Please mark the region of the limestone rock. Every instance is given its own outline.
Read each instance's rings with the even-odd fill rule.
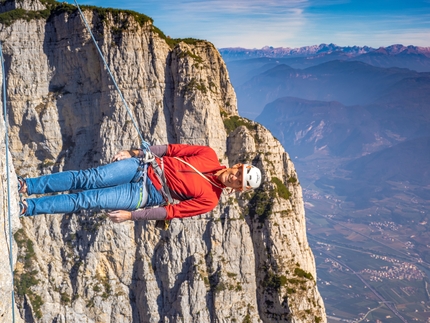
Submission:
[[[265,180],[262,188],[248,194],[223,196],[218,207],[210,213],[183,220],[173,220],[168,231],[158,231],[152,222],[112,224],[103,212],[82,212],[78,214],[43,215],[18,221],[16,202],[13,208],[18,256],[15,266],[17,282],[26,280],[30,283],[16,295],[21,319],[30,322],[217,322],[326,322],[324,307],[316,286],[315,262],[307,241],[301,188],[293,164],[279,142],[262,126],[238,116],[235,95],[224,63],[213,45],[205,41],[190,41],[173,44],[153,27],[150,20],[126,12],[84,10],[100,47],[145,140],[154,143],[185,143],[209,145],[215,149],[221,161],[227,164],[248,161],[262,168]],[[25,176],[36,176],[64,170],[91,167],[107,163],[118,150],[139,146],[139,136],[76,10],[64,4],[58,4],[62,10],[53,10],[48,18],[22,19],[1,27],[0,35],[4,48],[7,70],[7,89],[10,130],[10,150],[16,173]],[[5,268],[0,277],[1,286],[6,286],[11,279]],[[7,303],[7,290],[2,288],[1,300]],[[1,256],[2,263],[8,263],[4,246]],[[10,322],[4,314],[0,322]]]
[[[4,135],[0,142],[0,189],[2,197],[0,201],[1,216],[0,221],[1,230],[0,231],[0,288],[0,322],[12,322],[13,316],[13,312],[15,312],[15,322],[23,322],[16,306],[13,308],[12,294],[13,288],[12,276],[11,259],[13,264],[16,264],[18,251],[17,244],[13,238],[13,234],[20,229],[21,225],[18,217],[19,211],[18,203],[19,199],[17,181],[14,167],[12,161],[12,157],[9,151],[6,150],[6,144],[5,137],[6,131],[4,119],[3,96],[1,102],[0,120],[0,133]],[[3,87],[3,73],[0,68],[0,83]],[[8,155],[8,165],[6,162],[6,155]],[[10,242],[12,242],[12,251],[10,248]]]
[[[18,0],[5,0],[0,7],[0,13],[1,13],[17,9],[20,9],[32,11],[38,11],[45,10],[46,6],[39,1],[37,0],[22,1]]]

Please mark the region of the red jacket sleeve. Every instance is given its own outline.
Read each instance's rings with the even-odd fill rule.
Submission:
[[[177,204],[169,205],[163,207],[166,209],[167,215],[166,219],[170,220],[174,218],[182,218],[194,216],[206,213],[211,211],[218,205],[219,197],[222,192],[221,190],[217,189],[218,192],[212,195],[207,194],[206,196],[202,197],[197,197],[190,200],[182,201]]]
[[[212,159],[216,161],[219,159],[213,149],[207,146],[198,146],[182,144],[169,144],[167,148],[166,156],[173,157],[183,157],[204,156],[208,158]]]

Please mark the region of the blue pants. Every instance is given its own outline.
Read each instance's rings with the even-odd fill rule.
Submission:
[[[130,158],[95,168],[77,171],[67,171],[34,178],[26,179],[28,195],[60,192],[74,190],[84,190],[76,193],[55,195],[26,199],[28,208],[25,215],[64,213],[70,213],[85,209],[95,209],[126,210],[131,211],[143,206],[159,205],[164,202],[161,193],[156,190],[149,179],[145,183],[149,193],[147,199],[145,197],[145,189],[142,177],[144,170],[138,158]]]

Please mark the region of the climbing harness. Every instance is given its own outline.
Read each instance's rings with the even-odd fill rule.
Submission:
[[[4,59],[2,49],[1,40],[0,42],[0,55],[2,70],[3,96],[3,100],[5,132],[6,167],[7,187],[7,198],[8,214],[9,236],[9,256],[10,266],[12,281],[12,290],[11,294],[12,302],[12,322],[15,322],[15,306],[14,283],[14,275],[13,252],[13,245],[12,241],[13,233],[12,235],[11,213],[10,204],[11,206],[10,189],[10,182],[9,159],[8,154],[9,150],[8,139],[8,124],[7,120],[6,97],[6,80],[4,64]]]
[[[164,166],[163,158],[160,158],[161,165],[161,169],[160,167],[154,158],[151,162],[154,172],[162,185],[162,189],[161,190],[164,197],[167,203],[167,205],[172,204],[174,203],[174,199],[172,197],[165,177]]]
[[[161,193],[167,205],[173,204],[174,202],[169,189],[164,173],[164,165],[162,157],[157,157],[160,159],[161,167],[158,164],[153,153],[149,150],[147,151],[143,151],[143,155],[144,156],[140,157],[142,163],[146,165],[151,164],[155,174],[162,186]],[[170,220],[157,220],[155,226],[156,228],[161,229],[165,231],[169,228],[170,224]]]
[[[166,180],[164,173],[164,167],[163,158],[161,157],[155,156],[152,152],[148,150],[149,151],[143,151],[143,155],[140,159],[142,163],[146,165],[151,164],[155,174],[162,185],[162,194],[168,204],[173,204],[174,202],[173,198],[171,196]],[[158,157],[162,166],[160,167],[156,161],[154,157]]]
[[[141,176],[139,180],[142,180],[142,184],[140,188],[140,193],[139,200],[136,206],[136,209],[140,208],[141,206],[146,204],[148,199],[148,191],[146,182],[147,180],[147,172],[148,164],[144,164],[143,169],[140,169],[143,171]]]

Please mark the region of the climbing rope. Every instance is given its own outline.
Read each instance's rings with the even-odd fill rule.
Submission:
[[[12,279],[12,291],[11,295],[12,299],[12,322],[15,322],[15,306],[14,283],[14,276],[13,253],[13,246],[11,216],[11,211],[10,204],[11,206],[10,189],[10,180],[9,163],[9,159],[8,129],[7,115],[6,102],[6,79],[5,74],[4,61],[1,40],[0,43],[0,57],[2,69],[3,96],[3,109],[5,128],[5,146],[7,182],[7,202],[8,214],[9,236],[9,255],[10,267]]]
[[[74,0],[75,4],[86,27],[89,32],[94,43],[97,49],[99,54],[102,59],[105,66],[114,84],[115,88],[116,88],[125,107],[140,138],[142,143],[141,145],[143,150],[148,151],[149,151],[149,143],[148,143],[144,140],[131,111],[128,106],[125,99],[124,98],[110,69],[99,47],[88,23],[76,0]]]

